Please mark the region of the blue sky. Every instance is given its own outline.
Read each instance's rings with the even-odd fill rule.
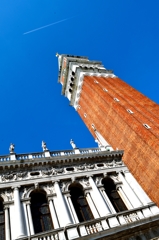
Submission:
[[[8,154],[9,143],[13,142],[16,146],[14,150],[18,153],[42,151],[41,146],[41,140],[46,141],[49,150],[72,149],[69,142],[72,137],[79,148],[88,147],[95,147],[96,143],[73,108],[69,106],[69,102],[65,97],[61,96],[61,85],[57,83],[58,70],[56,52],[68,54],[87,56],[92,60],[97,60],[102,61],[105,67],[113,70],[115,74],[153,100],[159,104],[158,84],[159,74],[159,1],[133,0],[83,0],[77,1],[69,0],[65,1],[59,0],[0,0],[0,111],[1,115],[0,120],[0,155]],[[24,33],[67,18],[68,20],[34,32],[24,35]]]

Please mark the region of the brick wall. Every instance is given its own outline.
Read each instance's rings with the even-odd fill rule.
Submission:
[[[94,131],[91,125],[94,124],[96,128],[113,148],[123,149],[125,151],[123,160],[134,176],[153,201],[159,205],[159,119],[157,114],[159,111],[159,106],[155,103],[140,93],[118,78],[107,78],[101,77],[85,76],[79,103],[80,107],[77,111],[95,138]],[[147,124],[152,128],[146,129],[142,124]],[[131,110],[133,114],[128,113],[127,109]],[[104,92],[103,88],[109,90]],[[116,98],[120,101],[115,101],[114,98]],[[86,113],[86,118],[84,115]]]

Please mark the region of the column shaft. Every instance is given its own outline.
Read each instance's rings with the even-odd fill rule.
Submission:
[[[51,199],[49,199],[49,206],[52,219],[54,227],[54,229],[60,228],[59,227],[59,225],[55,210],[53,203],[53,200]]]
[[[24,224],[23,217],[22,213],[21,204],[19,193],[19,191],[18,187],[15,187],[14,190],[14,203],[15,211],[16,215],[15,213],[16,225],[16,230],[17,236],[15,237],[19,238],[25,236],[26,236],[24,228]]]
[[[27,204],[27,209],[29,224],[30,230],[30,234],[33,235],[35,234],[34,229],[32,218],[31,210],[30,207],[30,203]]]
[[[86,196],[86,198],[91,210],[94,217],[95,218],[99,218],[100,216],[95,206],[89,193],[87,191]]]
[[[4,208],[5,212],[5,236],[6,240],[10,240],[11,239],[10,236],[10,226],[9,215],[9,211],[8,207],[5,206],[5,210]]]
[[[72,214],[74,218],[75,223],[79,223],[79,221],[76,213],[73,205],[72,202],[70,195],[68,195],[67,197],[72,213]]]
[[[57,197],[59,203],[60,209],[61,222],[63,227],[67,226],[68,225],[73,223],[69,212],[68,209],[67,205],[66,205],[65,201],[61,192],[61,190],[59,186],[58,182],[55,182],[54,186]]]
[[[110,212],[102,196],[95,183],[92,177],[89,177],[89,181],[91,186],[92,186],[92,190],[93,190],[91,195],[93,196],[93,200],[100,215],[100,217],[103,217],[110,214]]]
[[[123,187],[119,187],[117,191],[119,194],[121,198],[125,204],[128,209],[128,210],[133,209],[133,207],[131,203],[124,192],[122,188]]]
[[[107,195],[104,189],[101,190],[104,197],[112,213],[116,213],[115,209],[114,208]]]
[[[134,208],[136,208],[142,206],[142,204],[136,195],[130,187],[126,181],[124,177],[121,173],[119,173],[119,177],[123,183],[122,188],[126,195],[129,200]]]

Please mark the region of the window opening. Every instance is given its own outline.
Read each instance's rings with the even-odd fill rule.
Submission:
[[[35,233],[37,233],[45,231],[51,230],[53,229],[53,225],[49,209],[48,201],[47,201],[45,193],[39,192],[32,192],[31,195],[31,210],[33,222]]]
[[[29,174],[32,176],[37,176],[41,173],[37,172],[33,172]]]
[[[67,171],[74,171],[74,168],[73,168],[69,167],[71,168],[66,168]]]
[[[104,167],[104,164],[102,163],[96,165],[99,167]]]
[[[150,129],[151,127],[147,124],[143,124],[143,125],[146,129]]]
[[[80,184],[76,184],[69,187],[70,193],[71,195],[71,199],[77,215],[80,222],[87,221],[93,219],[94,219],[93,215],[89,206],[83,192],[82,187]]]
[[[115,101],[119,102],[120,100],[118,98],[114,98]]]
[[[131,114],[134,114],[132,113],[134,112],[129,109],[127,109],[127,112]]]
[[[107,92],[109,91],[105,88],[103,88],[103,91]]]
[[[105,191],[111,202],[116,211],[119,212],[127,210],[127,208],[124,203],[117,191],[116,189],[116,185],[115,185],[113,180],[109,177],[107,177],[102,180],[102,183],[104,186]]]
[[[85,119],[87,116],[87,114],[85,112],[84,115]]]

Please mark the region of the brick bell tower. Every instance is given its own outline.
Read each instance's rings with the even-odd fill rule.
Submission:
[[[112,71],[105,69],[101,62],[95,61],[90,61],[87,57],[83,57],[68,55],[61,55],[57,54],[59,67],[59,75],[58,80],[62,85],[62,94],[68,98],[71,106],[73,106],[80,116],[98,143],[109,150],[111,150],[110,144],[114,150],[120,149],[124,149],[124,156],[123,160],[131,172],[152,200],[159,205],[159,105],[148,98],[117,77]]]

